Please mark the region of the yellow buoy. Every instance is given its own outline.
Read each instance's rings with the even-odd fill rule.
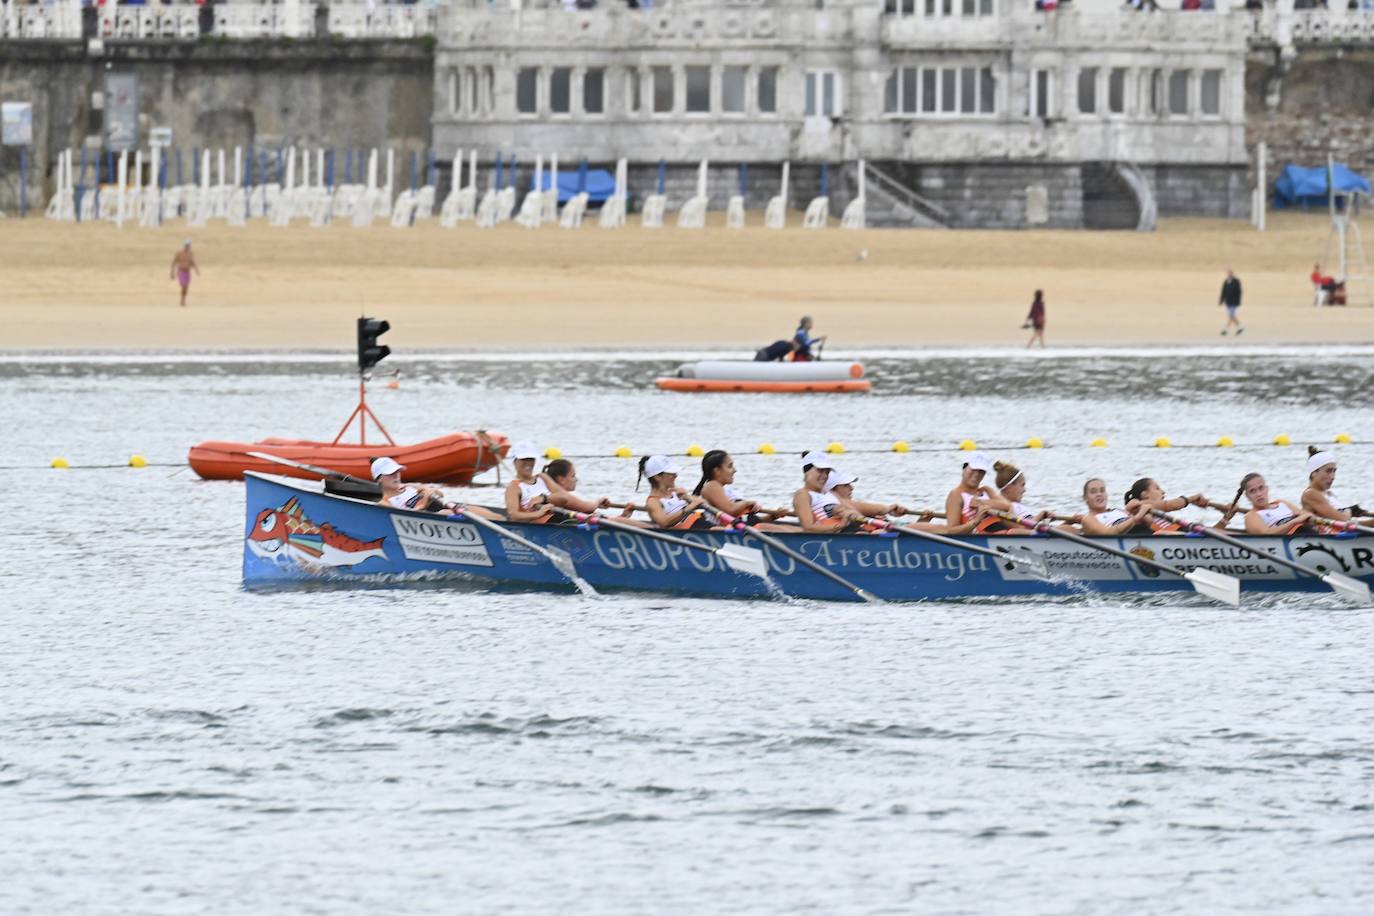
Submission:
[[[1044,447],[1044,443],[1043,440],[1037,437],[1030,437],[1026,443],[1026,448],[1033,449],[1040,449]]]
[[[1108,443],[1106,439],[1098,437],[1100,438],[1095,438],[1090,442],[1090,446],[1096,448],[1103,448],[1108,447]]]
[[[1352,444],[1352,437],[1347,433],[1338,433],[1334,438],[1334,443],[1346,445]]]
[[[700,445],[692,444],[687,447],[685,454],[691,457],[701,457],[704,453],[703,449]]]
[[[51,461],[50,467],[54,469],[66,469],[70,467],[70,465],[67,459],[58,456]]]
[[[970,439],[963,439],[959,445],[959,449],[965,451],[971,451],[976,450],[976,443]]]
[[[129,458],[128,465],[133,468],[142,468],[146,467],[148,463],[146,458],[143,455],[135,454]]]
[[[1273,438],[1273,444],[1277,446],[1286,446],[1291,445],[1292,439],[1286,434],[1279,434]]]
[[[1234,447],[1234,440],[1228,436],[1221,436],[1216,443],[1217,447],[1226,448]]]
[[[614,454],[615,457],[624,459],[633,457],[632,450],[626,446],[621,446],[615,449]]]
[[[775,454],[775,447],[769,443],[763,443],[758,447],[757,451],[759,454],[770,455]]]
[[[890,451],[897,453],[907,453],[910,449],[909,444],[904,440],[898,440],[891,444]]]
[[[830,454],[841,454],[845,452],[845,448],[841,442],[833,441],[826,446],[825,451]]]
[[[1153,443],[1156,448],[1166,449],[1172,447],[1171,439],[1161,436],[1156,438]]]
[[[544,458],[551,460],[555,460],[562,457],[562,453],[560,449],[554,446],[550,446],[545,449]]]

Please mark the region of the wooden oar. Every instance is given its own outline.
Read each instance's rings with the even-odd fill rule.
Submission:
[[[1370,606],[1372,593],[1366,584],[1339,573],[1328,573],[1324,574],[1287,559],[1250,546],[1236,537],[1197,522],[1178,519],[1161,510],[1153,510],[1154,516],[1178,525],[1184,530],[1212,538],[1260,558],[1268,560],[1307,576],[1318,578],[1344,599],[1359,606]]]
[[[1312,521],[1341,530],[1357,531],[1363,533],[1374,534],[1374,526],[1362,525],[1352,519],[1350,520],[1343,520],[1314,516]]]
[[[553,512],[581,521],[605,526],[666,543],[674,544],[684,548],[713,554],[719,557],[733,570],[762,578],[767,578],[767,560],[759,549],[733,544],[728,544],[717,547],[670,535],[658,530],[630,524],[602,515],[581,512],[550,506]]]
[[[514,542],[522,545],[542,556],[585,595],[596,596],[595,589],[579,575],[569,555],[560,549],[537,544],[477,514],[462,511],[466,507],[455,507],[462,518]],[[296,468],[328,479],[364,482],[360,478],[326,469],[259,452],[248,452],[249,456]]]
[[[880,604],[885,602],[824,566],[810,559],[782,543],[780,539],[761,531],[755,526],[751,526],[731,515],[704,504],[702,509],[719,523],[736,527],[748,531],[758,540],[816,573],[844,587],[866,602]]]
[[[1044,522],[1036,524],[1026,522],[1009,513],[996,512],[995,516],[1005,521],[1068,540],[1093,549],[1185,579],[1200,593],[1215,600],[1235,606],[1239,604],[1239,580],[1234,577],[1198,567],[1185,571],[1096,542],[1091,539]]]
[[[897,533],[919,538],[953,548],[996,558],[1000,561],[1009,561],[1015,564],[1025,566],[1028,572],[1042,579],[1049,579],[1050,575],[1042,558],[1031,554],[1020,554],[1006,553],[993,549],[965,543],[950,537],[901,525],[884,518],[868,517],[867,521],[874,525]]]

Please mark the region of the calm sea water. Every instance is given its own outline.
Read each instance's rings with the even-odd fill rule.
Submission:
[[[784,601],[724,602],[626,595],[597,599],[464,588],[246,593],[239,586],[242,486],[200,482],[177,464],[198,440],[286,434],[330,438],[351,408],[346,360],[327,356],[1,357],[10,522],[0,536],[4,626],[0,662],[0,913],[900,912],[1367,912],[1374,884],[1374,610],[1348,609],[1329,596],[1248,596],[1238,612],[1186,596],[856,606]],[[667,395],[647,387],[675,358],[634,354],[517,359],[428,357],[404,362],[398,390],[376,389],[373,404],[396,436],[412,441],[456,428],[487,427],[582,456],[720,446],[736,451],[743,489],[780,500],[797,484],[796,451],[842,441],[863,495],[934,504],[956,480],[963,437],[1026,469],[1033,503],[1073,508],[1083,477],[1102,474],[1115,492],[1147,473],[1171,490],[1230,495],[1242,473],[1256,468],[1292,498],[1304,480],[1302,449],[1266,445],[1277,433],[1320,444],[1343,432],[1374,442],[1374,351],[1186,351],[897,355],[869,361],[879,388],[871,397]],[[578,457],[584,493],[630,495],[634,463],[607,457]],[[1374,444],[1343,446],[1338,492],[1374,502]],[[155,466],[133,471],[119,465],[137,451]],[[899,437],[913,446],[906,456],[885,451]],[[82,468],[47,470],[58,454]],[[1203,448],[1228,434],[1239,448]],[[765,440],[787,455],[752,454]],[[1051,448],[1014,449],[1033,435]],[[1160,435],[1180,448],[1147,448]]]

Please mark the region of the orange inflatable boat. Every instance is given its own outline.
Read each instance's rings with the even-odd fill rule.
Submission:
[[[192,469],[203,479],[241,479],[248,470],[280,475],[313,478],[312,474],[250,456],[248,452],[259,452],[318,466],[370,480],[370,462],[377,457],[389,456],[406,467],[404,478],[411,481],[458,485],[470,484],[474,476],[495,466],[509,449],[509,440],[503,434],[462,431],[410,445],[383,443],[364,445],[270,438],[253,443],[210,441],[195,445],[189,450],[188,461]]]

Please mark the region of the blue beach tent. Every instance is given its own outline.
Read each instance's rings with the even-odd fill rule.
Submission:
[[[1281,208],[1296,205],[1306,208],[1313,205],[1326,206],[1328,197],[1327,169],[1323,167],[1310,168],[1289,164],[1284,167],[1274,186],[1274,207]],[[1357,174],[1340,162],[1332,166],[1332,177],[1336,191],[1341,192],[1357,191],[1369,194],[1372,188],[1369,180]]]
[[[565,172],[560,171],[558,178],[558,202],[562,204],[567,202],[571,197],[583,190],[587,191],[589,203],[594,204],[603,203],[615,193],[615,180],[613,174],[603,169],[588,169],[583,173],[579,171]],[[551,173],[546,170],[542,176],[542,190],[551,189]],[[534,176],[530,177],[530,189],[535,190]]]

